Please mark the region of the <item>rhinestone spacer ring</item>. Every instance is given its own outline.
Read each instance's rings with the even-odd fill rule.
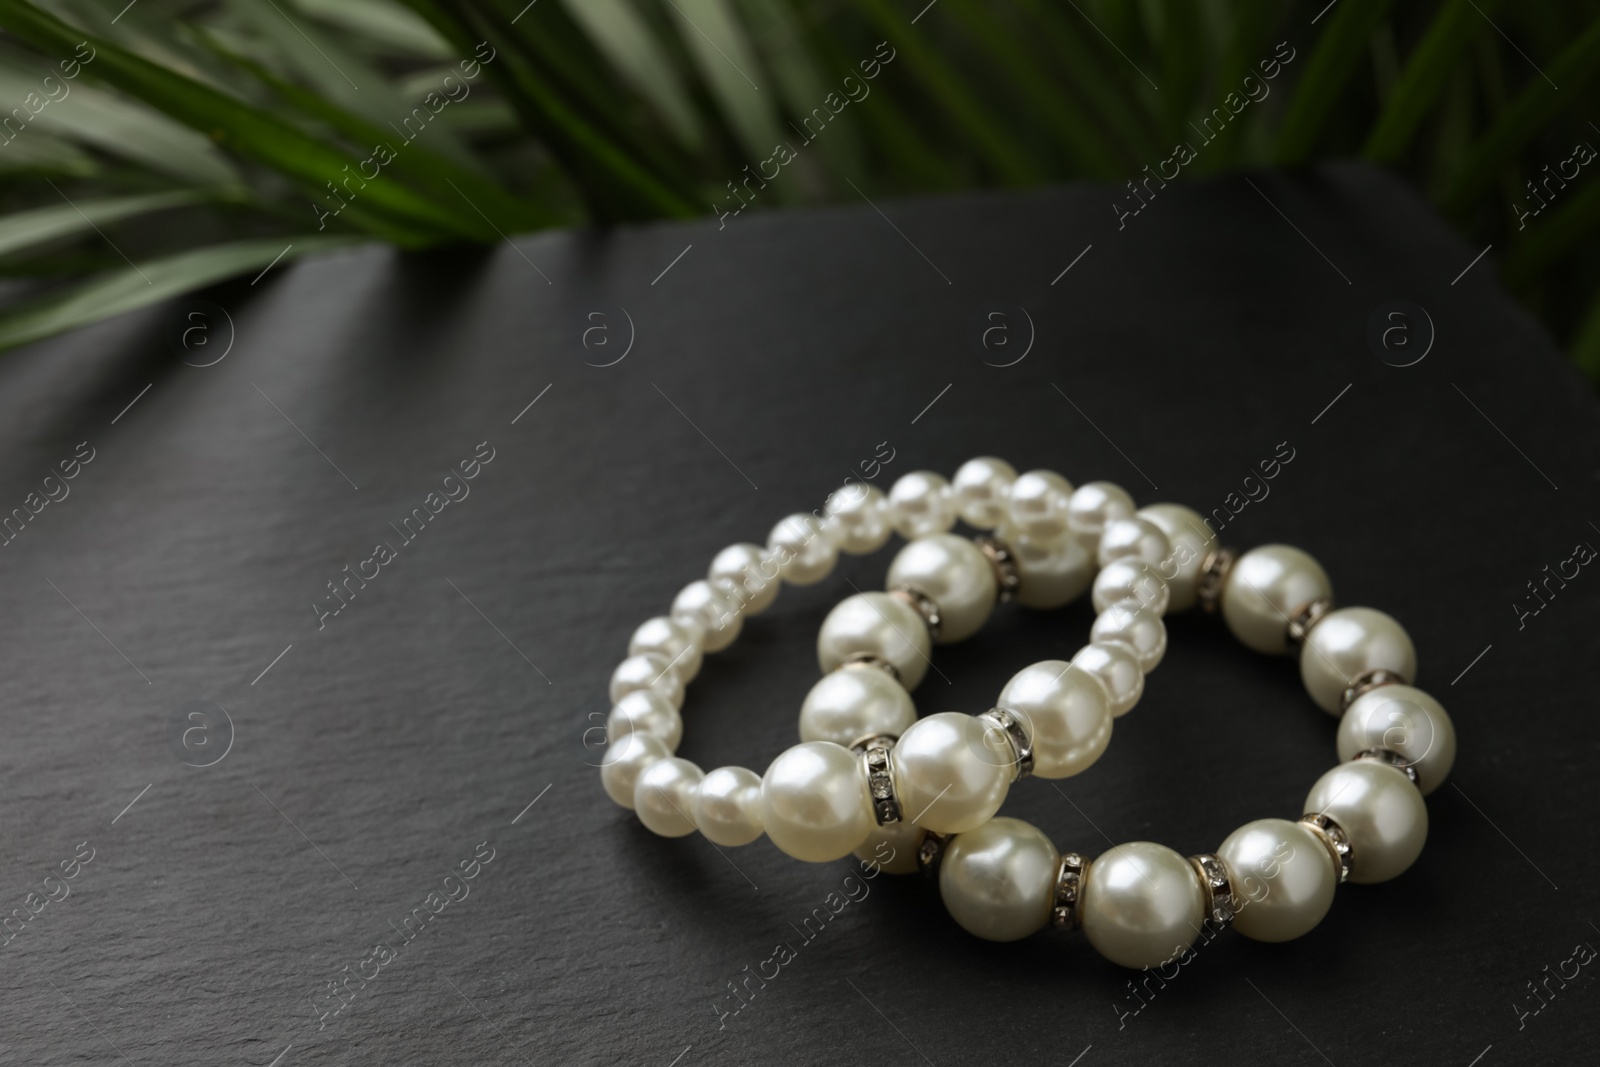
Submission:
[[[930,877],[936,874],[945,848],[952,835],[943,834],[932,831],[925,831],[924,836],[918,848],[917,855],[918,866],[923,874]]]
[[[1205,853],[1188,857],[1194,866],[1207,893],[1207,912],[1211,921],[1221,926],[1230,925],[1238,909],[1228,872],[1220,858],[1213,854]]]
[[[835,670],[854,669],[877,669],[883,671],[898,682],[901,680],[899,671],[891,662],[872,652],[855,652],[844,659]]]
[[[1403,676],[1395,672],[1384,669],[1374,669],[1360,675],[1342,694],[1340,710],[1345,710],[1359,697],[1372,690],[1390,684],[1409,684]]]
[[[889,753],[898,738],[893,735],[872,735],[857,742],[850,747],[861,754],[865,774],[875,819],[879,826],[900,823],[902,816],[890,768]]]
[[[1034,763],[1031,742],[1019,719],[1011,712],[1004,708],[996,707],[976,717],[993,727],[1002,731],[1011,751],[1016,770],[1015,781],[1031,775]]]
[[[930,638],[937,640],[941,631],[942,619],[939,607],[933,599],[921,591],[909,585],[900,585],[888,590],[889,595],[904,602],[913,608],[922,619],[928,630]]]
[[[1308,826],[1323,842],[1339,869],[1339,880],[1341,884],[1348,880],[1353,866],[1352,851],[1348,836],[1339,824],[1324,814],[1318,813],[1308,813],[1298,821]]]
[[[1323,617],[1333,609],[1333,601],[1329,598],[1317,598],[1302,606],[1290,619],[1287,625],[1287,638],[1292,646],[1301,646],[1310,632]]]
[[[1020,589],[1021,575],[1015,555],[1006,543],[995,537],[986,535],[973,538],[973,542],[988,559],[994,571],[1001,601],[1011,601]]]
[[[1079,924],[1078,908],[1083,880],[1086,875],[1090,861],[1082,855],[1074,852],[1061,854],[1055,886],[1051,914],[1051,923],[1058,929],[1075,930]]]
[[[1414,764],[1403,756],[1392,750],[1381,748],[1374,748],[1361,751],[1352,757],[1352,761],[1366,760],[1384,763],[1394,767],[1407,775],[1413,785],[1419,785],[1419,776]]]
[[[1202,567],[1197,586],[1197,599],[1201,609],[1210,615],[1219,611],[1222,593],[1227,577],[1237,558],[1237,553],[1230,549],[1218,547],[1209,552]]]

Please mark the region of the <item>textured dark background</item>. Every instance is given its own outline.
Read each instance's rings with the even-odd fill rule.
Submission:
[[[0,359],[0,452],[7,510],[86,439],[96,457],[1,555],[1,914],[18,907],[83,840],[96,851],[71,887],[0,951],[0,1063],[677,1063],[1525,1063],[1591,1060],[1599,993],[1587,969],[1535,1015],[1528,988],[1599,936],[1593,884],[1599,577],[1585,571],[1520,628],[1514,603],[1583,541],[1600,544],[1594,399],[1486,268],[1393,180],[1363,168],[1171,188],[1119,231],[1106,188],[857,207],[522,241],[493,253],[407,257],[375,249],[309,262],[208,294],[227,316],[188,299]],[[1128,978],[1071,935],[996,946],[963,934],[922,879],[879,877],[721,1030],[730,982],[758,965],[851,871],[793,862],[764,842],[722,855],[700,837],[658,840],[605,798],[592,767],[607,678],[634,624],[657,612],[728,542],[760,539],[782,514],[813,507],[883,441],[895,454],[879,480],[988,453],[1210,511],[1284,441],[1296,458],[1222,534],[1235,546],[1288,540],[1321,558],[1343,603],[1379,605],[1404,621],[1419,647],[1422,681],[1454,714],[1462,747],[1452,781],[1432,797],[1429,847],[1411,872],[1381,887],[1347,886],[1319,930],[1286,946],[1221,937],[1133,1016]],[[1006,806],[1071,848],[1150,838],[1196,853],[1255,816],[1297,816],[1307,788],[1333,761],[1333,721],[1309,704],[1292,666],[1238,649],[1212,618],[1173,618],[1170,652],[1104,758],[1080,779],[1022,782]],[[888,551],[783,597],[691,686],[682,756],[759,768],[794,740],[797,705],[815,677],[814,633],[832,602],[881,582]],[[981,710],[1016,669],[1081,646],[1092,615],[1082,602],[1050,616],[1003,607],[977,639],[939,651],[919,708]],[[483,440],[496,454],[470,489],[320,633],[311,604]],[[311,1002],[486,840],[496,857],[430,927],[320,1031]],[[1365,341],[1370,314],[1396,298],[1426,308],[1438,340],[1417,366],[1387,366]],[[194,769],[168,745],[169,723],[193,700],[221,704],[235,727],[225,759]],[[971,324],[999,304],[1024,308],[1036,337],[1025,359],[973,346]],[[1014,347],[1030,327],[1009,311]]]

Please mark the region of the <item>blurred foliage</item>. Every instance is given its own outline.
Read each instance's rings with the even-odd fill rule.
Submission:
[[[196,288],[342,242],[376,239],[409,248],[498,239],[533,229],[734,211],[750,196],[759,207],[982,187],[1015,187],[1085,178],[1123,183],[1160,162],[1287,40],[1296,53],[1260,100],[1247,105],[1183,172],[1184,177],[1358,155],[1393,168],[1477,244],[1493,242],[1503,281],[1548,324],[1591,378],[1600,370],[1600,185],[1581,146],[1599,145],[1600,18],[1595,3],[1515,4],[1483,0],[1309,0],[935,0],[135,0],[0,1],[0,270],[12,297],[0,313],[0,347],[15,345]],[[773,156],[775,144],[809,134],[816,142],[791,160]]]

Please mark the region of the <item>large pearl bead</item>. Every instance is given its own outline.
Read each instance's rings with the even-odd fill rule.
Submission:
[[[999,592],[994,570],[987,556],[969,540],[952,534],[937,534],[918,538],[903,547],[891,564],[886,581],[887,587],[908,586],[931,598],[939,607],[940,629],[937,641],[942,644],[959,641],[977,632],[992,613]]]
[[[799,586],[815,584],[830,574],[837,563],[838,547],[823,531],[821,520],[809,513],[795,513],[779,521],[768,535],[768,553],[777,563],[782,581]]]
[[[1047,924],[1053,901],[1059,853],[1047,836],[1028,822],[1000,816],[975,829],[955,836],[946,846],[939,866],[940,893],[950,914],[967,932],[992,941],[1014,941],[1035,933]]]
[[[867,867],[875,866],[889,874],[910,874],[919,872],[918,851],[927,831],[903,817],[897,822],[875,826],[863,843],[852,854]]]
[[[1252,821],[1229,835],[1216,852],[1228,872],[1235,900],[1233,928],[1257,941],[1280,942],[1303,936],[1318,924],[1330,908],[1338,882],[1338,871],[1331,855],[1316,833],[1303,823],[1274,818]]]
[[[670,612],[671,618],[687,625],[698,627],[702,635],[702,646],[705,652],[717,652],[731,645],[742,629],[743,615],[738,606],[727,594],[704,580],[698,580],[684,587],[673,600]]]
[[[606,728],[607,742],[614,745],[623,737],[636,732],[649,733],[661,738],[670,750],[675,751],[681,741],[683,724],[679,710],[653,690],[644,689],[627,693],[615,704],[607,719]]]
[[[887,542],[893,530],[889,522],[887,499],[879,488],[856,482],[836,490],[829,496],[825,505],[824,531],[838,546],[841,552],[852,555],[860,555],[875,552]]]
[[[1342,764],[1323,775],[1313,787],[1305,802],[1304,812],[1324,814],[1339,825],[1350,839],[1352,868],[1350,880],[1361,884],[1387,881],[1408,869],[1420,854],[1428,832],[1428,815],[1421,793],[1402,770],[1372,759]]]
[[[698,627],[666,616],[658,616],[643,623],[633,632],[628,645],[628,655],[654,654],[666,660],[675,674],[685,683],[692,681],[699,671],[703,660],[701,644],[702,635]]]
[[[1241,643],[1261,653],[1282,654],[1290,650],[1287,631],[1290,620],[1302,607],[1314,600],[1331,597],[1331,585],[1323,568],[1308,554],[1291,546],[1274,544],[1255,548],[1238,557],[1228,573],[1221,596],[1222,614],[1229,629]]]
[[[838,669],[824,676],[805,697],[799,714],[799,732],[802,741],[828,741],[847,747],[865,738],[876,735],[899,735],[916,720],[915,706],[905,688],[885,671],[873,666]]]
[[[684,681],[673,671],[668,660],[657,654],[629,655],[620,663],[611,676],[609,690],[613,705],[630,692],[645,690],[656,692],[675,708],[681,708],[685,697]]]
[[[888,495],[888,512],[890,521],[896,531],[909,540],[945,532],[953,526],[957,516],[956,504],[950,484],[941,475],[926,471],[915,471],[902,476],[892,486]]]
[[[1146,673],[1153,671],[1163,658],[1167,645],[1166,628],[1160,616],[1151,611],[1143,610],[1137,601],[1121,601],[1107,606],[1096,618],[1091,628],[1091,641],[1099,643],[1114,642],[1124,644],[1135,656],[1141,669]]]
[[[1406,632],[1396,620],[1381,611],[1362,607],[1350,607],[1329,612],[1316,622],[1307,636],[1300,654],[1301,676],[1309,694],[1317,705],[1331,714],[1340,715],[1344,690],[1369,671],[1381,669],[1397,674],[1408,682],[1416,680],[1417,663],[1414,645]]]
[[[1082,929],[1092,945],[1109,960],[1127,968],[1154,968],[1186,952],[1202,929],[1207,897],[1196,870],[1185,857],[1165,846],[1149,842],[1131,842],[1114,847],[1092,861],[1083,882],[1080,911]]]
[[[1118,485],[1105,481],[1094,481],[1085,484],[1072,493],[1068,506],[1068,525],[1075,536],[1094,553],[1105,527],[1111,522],[1132,517],[1135,513],[1135,505],[1132,497]]]
[[[1063,778],[1083,772],[1103,754],[1111,738],[1112,718],[1108,694],[1096,678],[1064,661],[1046,660],[1026,667],[1009,680],[998,697],[998,706],[1018,716],[1030,740],[1033,754],[1033,774],[1046,780]]]
[[[931,641],[922,617],[909,603],[885,593],[871,592],[852,595],[836,605],[825,619],[818,636],[817,651],[821,671],[829,673],[855,655],[874,655],[894,666],[904,687],[911,691],[920,683],[930,663]]]
[[[750,543],[739,543],[727,547],[714,556],[708,572],[708,581],[728,594],[740,607],[742,612],[749,615],[756,615],[766,610],[775,600],[781,587],[781,583],[775,563],[769,560],[761,546]]]
[[[826,862],[848,855],[864,841],[875,823],[865,778],[859,757],[844,747],[828,742],[805,742],[782,753],[771,763],[761,783],[761,819],[768,837],[786,854],[808,862]]]
[[[1023,537],[1007,523],[997,530],[998,537],[1010,548],[1016,561],[1020,582],[1015,599],[1020,606],[1039,609],[1054,609],[1065,605],[1082,594],[1095,574],[1094,553],[1076,538],[1066,537],[1037,541]]]
[[[1157,569],[1171,591],[1170,611],[1184,611],[1194,606],[1198,597],[1198,586],[1206,556],[1215,545],[1215,536],[1198,513],[1183,505],[1164,503],[1141,508],[1136,514],[1157,526],[1167,536],[1173,551]]]
[[[1076,653],[1072,661],[1073,667],[1091,675],[1106,689],[1110,702],[1110,710],[1113,717],[1120,717],[1132,709],[1141,697],[1144,685],[1144,673],[1133,650],[1123,642],[1103,642],[1097,641],[1085,646]]]
[[[1139,559],[1119,558],[1106,565],[1094,578],[1092,593],[1092,602],[1097,611],[1102,611],[1111,604],[1123,600],[1135,601],[1144,609],[1159,615],[1165,615],[1170,605],[1170,593],[1168,585],[1158,574],[1156,568]]]
[[[1007,504],[1008,523],[1020,536],[1040,542],[1052,542],[1062,539],[1068,531],[1068,506],[1074,491],[1071,483],[1058,473],[1048,470],[1033,470],[1020,475],[1012,485]]]
[[[600,773],[603,787],[613,801],[624,808],[633,809],[636,783],[641,772],[655,762],[671,757],[672,751],[660,737],[650,733],[634,732],[625,735],[614,744],[609,745],[601,764]]]
[[[641,771],[635,784],[634,808],[642,823],[650,830],[662,836],[678,838],[696,830],[692,815],[697,789],[704,776],[699,766],[685,759],[670,757],[650,764]]]
[[[1004,800],[1016,771],[1003,738],[990,738],[993,726],[963,713],[943,712],[924,717],[907,728],[889,754],[903,819],[940,833],[961,833],[975,828],[993,816]]]
[[[1171,544],[1159,527],[1147,520],[1138,517],[1116,520],[1107,524],[1101,536],[1096,556],[1101,567],[1105,567],[1115,561],[1129,559],[1139,561],[1153,568],[1162,563],[1171,553]]]
[[[1417,772],[1419,789],[1426,796],[1443,783],[1454,763],[1457,745],[1453,722],[1439,702],[1427,693],[1408,685],[1390,684],[1368,691],[1353,701],[1341,719],[1337,735],[1337,750],[1341,761],[1350,761],[1360,752],[1372,749],[1386,749],[1399,755]]]
[[[959,468],[953,478],[951,484],[959,517],[977,529],[993,529],[1005,519],[1007,504],[1011,488],[1018,476],[1014,468],[1004,461],[993,457],[980,457],[968,461]]]
[[[749,844],[763,833],[760,809],[762,778],[749,769],[731,766],[716,769],[706,774],[696,792],[693,812],[694,820],[703,835],[715,844],[729,847]]]

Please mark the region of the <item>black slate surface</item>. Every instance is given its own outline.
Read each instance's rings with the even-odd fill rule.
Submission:
[[[1469,248],[1381,172],[1345,166],[1171,188],[1120,226],[1107,187],[837,208],[519,241],[487,252],[405,256],[372,248],[308,262],[0,357],[0,444],[5,509],[57,494],[2,547],[0,893],[18,931],[0,950],[0,1062],[21,1064],[698,1063],[1566,1063],[1592,1059],[1598,991],[1574,946],[1595,943],[1595,685],[1600,578],[1583,569],[1534,613],[1529,587],[1599,537],[1595,398]],[[1390,610],[1416,638],[1423,682],[1455,715],[1462,747],[1452,782],[1432,797],[1430,842],[1418,865],[1392,884],[1345,887],[1319,930],[1287,946],[1222,936],[1168,983],[1141,990],[1073,935],[989,945],[961,933],[921,878],[877,878],[809,941],[795,927],[848,879],[850,864],[800,865],[763,843],[721,855],[702,839],[658,840],[603,796],[594,769],[607,678],[634,624],[657,612],[728,542],[761,538],[784,513],[811,508],[864,460],[892,453],[878,480],[987,453],[1212,511],[1282,446],[1295,458],[1222,532],[1233,545],[1291,541],[1322,559],[1342,601]],[[1079,779],[1021,782],[1006,806],[1072,848],[1151,838],[1196,853],[1255,816],[1291,816],[1333,756],[1333,722],[1306,700],[1292,665],[1247,654],[1210,618],[1174,618],[1171,651],[1102,760]],[[822,586],[790,590],[691,686],[682,756],[761,768],[793,740],[818,623],[848,587],[880,584],[890,553],[848,561]],[[1050,615],[1003,608],[978,638],[938,652],[921,710],[984,709],[1013,671],[1082,644],[1092,613],[1085,602]],[[1388,366],[1366,340],[1374,310],[1399,299],[1421,307],[1438,335],[1419,364]],[[493,456],[409,544],[392,529],[464,460]],[[313,607],[381,541],[398,554],[336,617]],[[463,862],[477,873],[411,942],[396,929]],[[783,941],[796,956],[735,1014],[729,990]],[[357,969],[374,976],[319,1029],[329,985]],[[1414,309],[1392,340],[1391,363],[1420,352],[1428,326]],[[44,482],[62,460],[77,477]]]

